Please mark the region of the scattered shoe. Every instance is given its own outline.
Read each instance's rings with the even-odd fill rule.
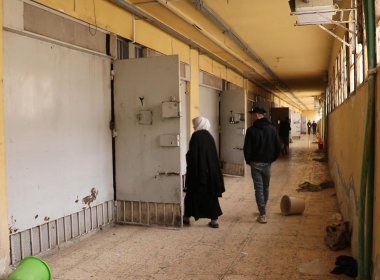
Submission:
[[[212,221],[208,223],[208,226],[212,228],[219,228],[219,225],[217,221],[213,221],[212,219]]]
[[[266,224],[267,222],[266,215],[261,215],[257,217],[257,222],[258,222],[262,224]]]
[[[184,215],[183,220],[183,225],[188,225],[186,226],[190,225],[190,218],[189,217],[185,217]]]

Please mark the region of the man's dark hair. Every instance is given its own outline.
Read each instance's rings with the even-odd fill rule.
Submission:
[[[252,111],[254,113],[264,114],[263,115],[266,113],[266,110],[260,107],[254,107]]]

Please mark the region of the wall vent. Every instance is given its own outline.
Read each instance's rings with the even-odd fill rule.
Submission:
[[[201,71],[200,74],[200,85],[215,89],[219,90],[223,90],[223,80],[220,78],[203,71]]]

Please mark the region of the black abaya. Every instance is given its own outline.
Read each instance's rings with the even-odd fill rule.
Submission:
[[[216,148],[215,142],[211,134],[206,130],[200,130],[193,133],[189,145],[189,150],[186,155],[187,166],[187,170],[185,186],[186,190],[185,203],[185,216],[189,217],[193,216],[196,220],[202,218],[217,219],[222,213],[218,199],[225,190],[223,177],[220,166]]]

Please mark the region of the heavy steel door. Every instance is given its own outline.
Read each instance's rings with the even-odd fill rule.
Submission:
[[[220,155],[223,171],[224,174],[229,175],[244,176],[245,164],[243,151],[245,132],[246,125],[245,122],[246,118],[245,114],[246,110],[245,106],[246,103],[245,98],[244,89],[235,89],[231,90],[223,91],[221,95],[220,114],[221,133],[220,138]]]
[[[114,75],[115,121],[116,135],[115,146],[117,222],[144,224],[156,224],[168,226],[181,226],[181,205],[182,197],[180,148],[186,140],[180,137],[180,109],[179,61],[178,56],[162,56],[154,57],[116,61],[114,65]]]
[[[213,137],[215,141],[218,153],[219,155],[219,117],[220,119],[219,110],[219,95],[220,91],[210,88],[204,86],[200,86],[200,115],[209,119],[211,127],[210,132]]]

